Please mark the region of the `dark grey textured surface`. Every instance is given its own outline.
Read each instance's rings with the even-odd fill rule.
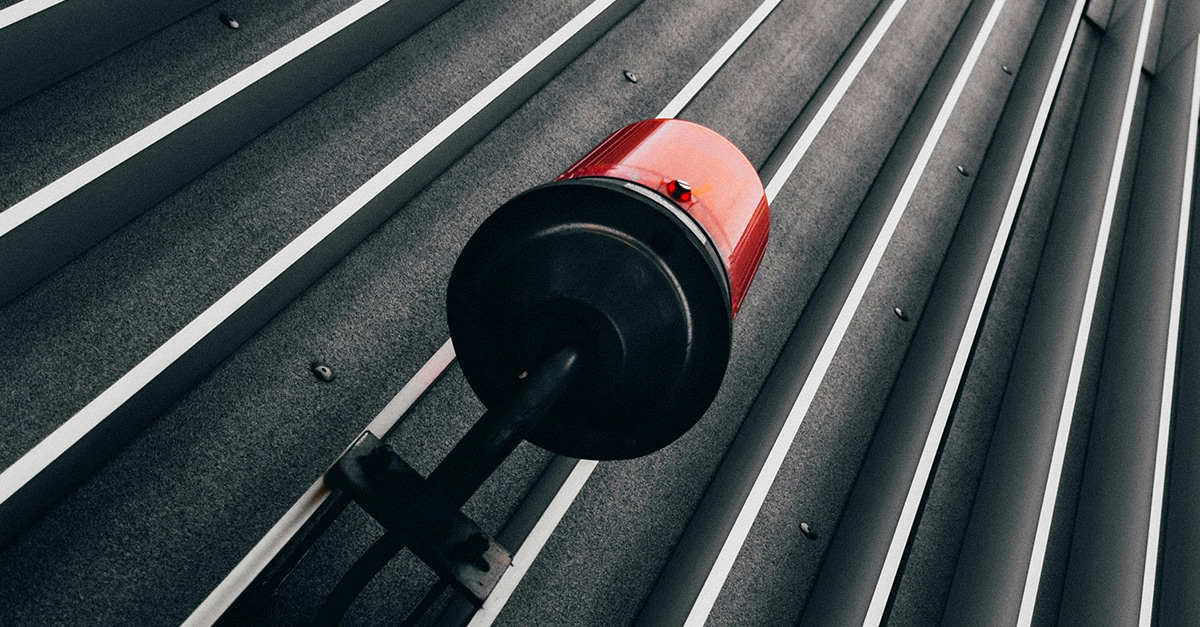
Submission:
[[[1175,61],[1177,56],[1181,54],[1196,40],[1197,32],[1200,28],[1200,3],[1175,1],[1167,3],[1164,19],[1163,30],[1158,52],[1158,64],[1165,66]]]
[[[998,622],[1014,621],[1020,608],[1042,502],[1070,373],[1083,305],[1113,160],[1125,157],[1115,153],[1131,71],[1137,70],[1133,63],[1138,21],[1132,15],[1116,22],[1102,40],[1044,250],[980,483],[946,612],[948,622],[986,614]],[[1072,485],[1077,441],[1086,435],[1097,353],[1088,349],[1077,404],[1064,410],[1077,412],[1064,466],[1061,495]],[[1057,516],[1049,541],[1041,591],[1052,591],[1042,597],[1057,605],[1053,592],[1062,518]],[[1096,311],[1088,348],[1093,350],[1098,337],[1103,342],[1105,315],[1102,304]],[[1119,250],[1121,213],[1119,204],[1108,252]],[[1066,520],[1073,519],[1072,498],[1061,498],[1055,512],[1066,512]],[[1105,304],[1103,288],[1097,302]]]
[[[268,2],[226,0],[207,7],[44,90],[0,112],[0,180],[0,208],[6,208],[112,146],[350,6],[354,0],[272,0]],[[239,30],[229,29],[217,19],[223,11],[239,20]]]
[[[445,240],[446,226],[435,224],[439,213],[462,220],[468,215],[441,210],[470,201],[437,199],[397,223],[404,238],[338,290],[374,286],[387,300],[338,293],[296,319],[305,326],[254,363],[232,360],[223,370],[229,378],[213,399],[204,400],[205,383],[164,421],[1,557],[9,569],[32,563],[44,570],[23,580],[4,579],[5,622],[41,617],[53,623],[84,607],[102,622],[141,622],[140,596],[166,585],[154,619],[169,622],[181,619],[443,340],[441,305],[444,271],[473,226],[458,225],[459,239]],[[46,385],[39,390],[14,384],[14,394],[28,394],[38,402],[60,405],[95,391],[82,389],[75,398],[54,387],[57,381],[76,381],[89,374],[113,378],[250,270],[574,14],[582,2],[550,9],[538,4],[489,8],[488,2],[461,7],[359,73],[97,248],[8,310],[38,304],[22,316],[27,325],[50,324],[79,335],[53,340],[60,354],[47,356],[28,333],[4,338],[45,363]],[[333,384],[322,387],[307,370],[314,357],[325,358],[340,374]],[[380,332],[365,335],[354,312],[368,306],[383,308]],[[378,343],[375,363],[354,363],[365,351],[351,350],[354,338]],[[78,296],[93,290],[118,302],[114,313]],[[495,188],[495,197],[471,205],[482,213],[519,188]],[[109,518],[128,520],[128,527],[89,527],[79,521]],[[36,417],[53,427],[56,412],[23,409],[14,415]],[[522,16],[509,30],[496,27],[500,15]],[[248,504],[261,518],[250,520],[229,504]],[[193,523],[181,529],[158,523],[178,516]],[[92,362],[77,354],[78,345],[93,342]],[[488,33],[467,42],[455,36],[466,29]],[[335,318],[352,324],[336,333],[325,326]],[[402,275],[378,276],[377,268],[384,263]],[[395,263],[397,249],[412,254],[407,263]],[[355,367],[363,367],[373,378],[357,379]],[[64,366],[82,369],[52,378]],[[121,277],[136,283],[141,291],[122,284]],[[437,247],[442,255],[422,262]],[[65,554],[43,562],[52,550]],[[409,331],[394,322],[406,317]],[[106,381],[80,381],[100,388]],[[80,599],[68,605],[61,595]]]
[[[1090,521],[1079,521],[1077,516],[1080,494],[1100,379],[1119,261],[1123,245],[1125,225],[1130,199],[1148,87],[1144,81],[1140,85],[1131,128],[1129,148],[1124,156],[1127,167],[1123,170],[1114,214],[1110,239],[1097,296],[1097,305],[1081,378],[1071,433],[1067,446],[1060,485],[1047,547],[1034,618],[1039,625],[1059,621],[1066,624],[1087,625],[1087,621],[1080,622],[1062,613],[1060,607],[1066,582],[1068,561],[1077,522],[1090,525]]]
[[[971,172],[976,170],[1012,79],[998,70],[999,65],[1021,55],[1038,8],[1031,5],[1015,5],[1000,15],[1001,19],[924,174],[826,376],[720,597],[713,618],[722,624],[736,624],[743,616],[760,625],[795,620],[803,607],[871,434],[947,243],[970,188],[970,180],[961,176],[954,167],[961,163]],[[935,16],[914,14],[908,19],[922,19],[938,39],[925,45],[936,60],[961,12],[939,15],[937,28],[930,25]],[[820,533],[815,541],[805,538],[796,527],[803,520]],[[912,148],[893,148],[911,155],[924,139],[923,131],[908,141],[916,142]],[[902,322],[891,310],[899,305],[910,319]],[[916,46],[911,34],[904,42],[910,51]],[[940,106],[940,96],[933,96],[933,112]],[[951,78],[958,70],[956,62],[948,68]],[[897,172],[902,177],[908,173],[906,166]]]
[[[921,518],[900,579],[888,624],[899,625],[928,625],[937,623],[945,603],[974,494],[998,408],[1054,205],[1089,75],[1098,36],[1086,27],[1076,39],[1047,127],[1013,233],[966,376]]]
[[[209,0],[180,0],[169,3],[148,3],[141,0],[76,0],[70,3],[52,2],[31,2],[0,19],[4,25],[0,32],[0,82],[6,85],[0,96],[0,110],[189,15],[209,4]],[[23,13],[21,19],[12,20],[16,13]],[[39,5],[33,10],[29,10],[32,5]]]
[[[549,12],[536,6],[501,8],[483,2],[462,6],[385,55],[131,223],[0,312],[0,327],[10,331],[0,338],[0,351],[9,355],[15,368],[38,373],[35,386],[9,379],[0,390],[11,415],[23,417],[4,425],[14,430],[0,449],[0,463],[8,464],[119,377],[445,117],[561,25],[585,3],[576,2]],[[488,36],[467,42],[452,35],[463,30],[484,31]],[[521,18],[506,28],[484,28],[502,15]]]
[[[741,48],[684,111],[680,117],[708,125],[739,147],[756,167],[760,167],[821,83],[832,65],[849,43],[877,3],[860,0],[819,8],[810,3],[784,2]]]
[[[901,362],[888,369],[888,359],[874,358],[872,381],[892,380],[886,405],[878,411],[875,428],[805,608],[804,624],[845,624],[864,620],[880,585],[893,585],[895,570],[879,580],[895,541],[906,543],[911,529],[900,525],[913,489],[924,491],[926,484],[921,468],[930,438],[939,443],[943,435],[936,418],[949,380],[957,391],[958,380],[949,378],[1008,201],[1045,85],[1060,50],[1063,32],[1074,32],[1070,3],[1047,10],[1034,51],[1025,52],[1041,13],[1042,5],[985,5],[974,5],[959,27],[960,37],[977,32],[989,9],[1004,6],[981,62],[956,118],[968,121],[946,129],[952,133],[937,150],[961,161],[971,180],[969,200],[951,193],[957,188],[935,170],[926,173],[926,183],[917,188],[913,210],[956,221],[951,229],[944,222],[917,238],[900,232],[892,245],[899,247],[899,264],[914,264],[900,279],[881,273],[876,280],[904,294],[897,297],[915,330]],[[940,63],[958,67],[966,55],[966,45],[950,47]],[[1016,79],[995,68],[997,60],[1014,67],[1025,53]],[[962,147],[985,145],[976,134],[992,138],[985,158]],[[938,266],[936,281],[932,281],[927,261],[921,254],[931,255]],[[938,179],[943,190],[931,189]],[[837,396],[852,396],[847,389]],[[997,115],[1004,100],[1003,116]]]

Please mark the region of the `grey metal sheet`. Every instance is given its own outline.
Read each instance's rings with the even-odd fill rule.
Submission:
[[[978,167],[978,175],[927,302],[921,309],[920,321],[889,396],[824,561],[804,617],[815,624],[843,624],[882,612],[898,575],[899,561],[909,541],[959,385],[1010,230],[1057,86],[1084,4],[1055,4],[1045,12],[1023,62],[985,159]]]
[[[1135,117],[1134,97],[1141,71],[1139,42],[1144,43],[1141,19],[1118,20],[1103,39],[1039,270],[968,528],[944,620],[952,622],[989,617],[989,621],[1008,624],[1032,613],[1042,567],[1050,510],[1043,511],[1043,500],[1056,497],[1066,439],[1058,417],[1075,411],[1074,396],[1088,375],[1079,368],[1093,352],[1077,343],[1082,318],[1085,327],[1093,316],[1088,299],[1098,299],[1095,280],[1103,276],[1096,264],[1098,246],[1104,246],[1102,227],[1116,209],[1121,176],[1128,173],[1114,166],[1125,157],[1125,134]],[[1090,346],[1102,340],[1102,331],[1085,338]],[[1087,391],[1079,394],[1086,406]],[[1086,424],[1085,409],[1079,422]]]
[[[363,1],[355,5],[252,66],[210,90],[20,202],[0,213],[0,264],[11,270],[0,287],[0,305],[8,303],[51,273],[187,183],[448,9],[454,2]]]
[[[1196,521],[1200,519],[1200,386],[1200,277],[1197,270],[1200,266],[1200,221],[1191,220],[1189,237],[1185,294],[1177,376],[1177,392],[1172,423],[1170,468],[1168,478],[1157,604],[1157,622],[1162,626],[1190,625],[1200,621],[1200,595],[1195,594],[1200,587],[1200,544],[1197,540]],[[1200,187],[1193,187],[1193,206],[1200,201]]]
[[[446,337],[442,318],[445,278],[461,244],[488,211],[514,193],[552,177],[617,126],[656,113],[758,0],[739,0],[717,11],[706,0],[647,0],[410,201],[321,278],[220,364],[0,556],[0,566],[24,577],[0,579],[0,622],[173,622],[186,615]],[[14,443],[59,418],[49,407],[81,406],[388,161],[447,111],[444,104],[487,83],[486,67],[503,67],[540,38],[557,11],[543,2],[513,5],[470,0],[211,170],[0,312],[0,350],[22,376],[0,381],[0,405],[26,417],[7,432]],[[499,617],[504,624],[616,624],[633,620],[783,344],[871,186],[959,17],[942,2],[920,0],[833,113],[776,199],[770,249],[737,323],[734,352],[724,387],[706,418],[677,444],[645,459],[599,465]],[[915,328],[937,317],[925,302],[1012,79],[998,67],[1019,68],[1022,29],[1002,20],[977,81],[973,80],[872,281],[796,445],[712,615],[711,623],[785,623],[797,616],[830,538],[838,534],[842,506]],[[892,624],[932,624],[941,617],[975,488],[1045,229],[1097,33],[1088,27],[1052,121],[1034,176],[916,537],[903,571]],[[786,0],[684,114],[731,137],[767,172],[778,165],[771,147],[792,142],[805,126],[805,103],[828,92],[828,71],[876,1]],[[292,625],[307,618],[340,573],[382,530],[352,507],[300,563],[262,623]],[[388,439],[427,472],[483,409],[453,368]],[[1069,443],[1035,622],[1055,621],[1066,571],[1089,432],[1079,421]],[[546,452],[524,444],[465,508],[493,532],[509,520],[550,459]],[[434,578],[407,554],[389,566],[350,612],[350,624],[394,623],[416,603]],[[1177,429],[1168,557],[1163,592],[1186,604],[1195,561],[1189,546],[1189,430]],[[126,55],[124,51],[0,114],[61,96]],[[1082,370],[1077,413],[1087,416],[1101,382],[1098,359]],[[1105,271],[1096,292],[1095,328],[1105,328],[1117,272]],[[1162,47],[1191,42],[1173,6],[1166,13]],[[330,363],[338,378],[323,384],[307,370],[314,357]],[[1138,2],[1118,0],[1111,27],[1119,30]],[[221,33],[225,42],[249,42],[246,29]],[[1040,11],[1046,2],[1007,0],[1024,11]],[[225,49],[200,37],[201,58]],[[1114,240],[1104,260],[1113,269],[1122,247]],[[162,33],[128,49],[145,55]],[[1097,355],[1106,337],[1097,331],[1087,349]],[[815,541],[803,537],[798,520],[817,530]],[[163,32],[198,25],[196,15]],[[1126,153],[1138,152],[1136,127]],[[1120,185],[1116,207],[1133,186]]]
[[[1006,255],[951,419],[950,429],[939,455],[937,471],[927,495],[917,531],[909,549],[888,622],[894,625],[926,625],[938,623],[947,598],[970,510],[1025,311],[1086,88],[1099,34],[1086,25],[1078,34],[1044,135]]]
[[[1186,157],[1195,144],[1191,135],[1196,58],[1194,47],[1191,55],[1182,55],[1160,72],[1150,87],[1114,297],[1097,398],[1091,425],[1059,620],[1077,625],[1130,624],[1149,614],[1142,597],[1150,527],[1158,516],[1152,510],[1161,408],[1167,367],[1168,346],[1175,341],[1170,332],[1178,234],[1184,202],[1185,169],[1193,165]]]
[[[0,207],[9,207],[159,119],[354,4],[354,0],[228,0],[218,7],[204,8],[74,74],[0,112],[0,166],[13,175],[0,177]],[[223,12],[239,19],[240,28],[232,31],[217,18]]]
[[[208,4],[210,0],[193,0],[165,3],[136,0],[68,0],[49,4],[26,0],[0,10],[0,83],[6,87],[0,94],[0,110],[39,90]]]

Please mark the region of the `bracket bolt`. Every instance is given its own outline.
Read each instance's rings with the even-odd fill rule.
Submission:
[[[1005,74],[1010,75],[1012,75],[1012,70],[1009,66],[1005,64],[1006,65],[1002,65],[1002,70]]]
[[[451,547],[448,556],[458,562],[470,564],[483,572],[490,571],[490,565],[483,557],[490,545],[486,537],[478,533],[474,533]]]
[[[902,321],[908,321],[908,315],[899,307],[895,307],[894,310],[895,315]]]
[[[956,169],[962,176],[966,177],[970,175],[969,171],[963,166],[959,164],[956,168]]]
[[[806,522],[800,522],[800,529],[803,535],[807,538],[811,540],[816,540],[818,536],[817,532]]]
[[[240,28],[240,25],[238,21],[228,14],[224,12],[221,12],[218,17],[221,22],[226,26],[231,29],[236,30]]]
[[[638,76],[631,71],[627,69],[623,71],[623,75],[627,81],[637,84],[638,80]]]

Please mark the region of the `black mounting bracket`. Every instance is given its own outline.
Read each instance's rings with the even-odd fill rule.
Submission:
[[[391,532],[399,534],[408,548],[443,578],[452,584],[477,606],[483,603],[512,561],[509,553],[467,516],[456,510],[441,520],[430,518],[424,505],[426,479],[371,433],[365,431],[329,471],[325,479],[330,486],[344,490],[369,514]]]

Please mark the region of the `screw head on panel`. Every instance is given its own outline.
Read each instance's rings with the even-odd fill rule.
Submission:
[[[806,522],[800,522],[800,529],[803,535],[807,538],[811,540],[817,539],[818,535],[816,531]]]
[[[893,311],[898,318],[903,321],[908,321],[908,315],[899,307],[895,307]]]
[[[1002,65],[1002,70],[1005,74],[1009,75],[1012,75],[1012,70],[1009,66],[1005,64],[1006,65]]]
[[[629,70],[624,70],[623,75],[625,79],[632,83],[638,83],[638,78],[636,74]]]
[[[959,164],[956,168],[956,169],[961,175],[965,177],[970,175],[969,171],[963,166]]]
[[[220,12],[218,17],[221,22],[226,26],[231,29],[236,30],[240,28],[240,25],[238,21],[228,14],[224,12]]]
[[[328,365],[318,360],[319,361],[313,361],[310,365],[310,369],[315,376],[320,380],[324,382],[331,382],[335,377],[334,373]]]

